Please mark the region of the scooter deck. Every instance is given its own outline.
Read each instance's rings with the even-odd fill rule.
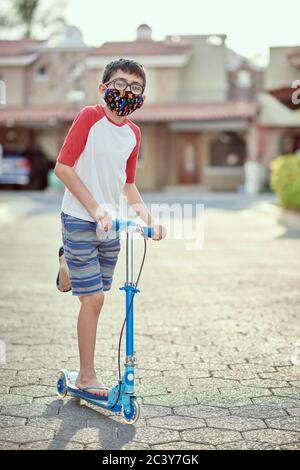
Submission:
[[[83,391],[74,386],[68,385],[67,388],[68,394],[73,397],[85,400],[87,402],[115,412],[120,412],[122,408],[119,403],[113,407],[111,402],[114,402],[114,399],[112,397],[109,402],[109,396],[103,397],[99,397],[97,396]],[[113,392],[108,392],[111,393]]]
[[[100,396],[84,391],[73,385],[68,385],[68,392],[72,395],[76,395],[76,396],[81,398],[90,400],[91,399],[95,400],[98,402],[103,402],[108,401],[108,396]]]
[[[66,380],[66,384],[67,392],[70,396],[77,398],[82,399],[97,406],[118,412],[121,411],[121,407],[119,404],[111,408],[115,401],[115,393],[113,393],[114,386],[108,392],[109,396],[100,396],[89,393],[78,388],[75,384],[78,375],[78,371],[68,371],[65,369],[60,370],[64,375]],[[110,394],[110,400],[108,399]]]

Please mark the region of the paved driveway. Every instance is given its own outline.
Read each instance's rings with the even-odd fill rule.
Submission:
[[[212,449],[300,449],[300,342],[299,309],[300,235],[297,227],[287,228],[280,223],[279,212],[269,195],[248,199],[240,195],[172,195],[149,194],[144,198],[150,202],[204,202],[205,243],[201,250],[187,250],[184,239],[167,239],[161,242],[149,241],[146,261],[140,282],[141,293],[136,297],[135,346],[138,363],[136,374],[136,387],[142,409],[140,419],[134,427],[123,424],[119,417],[68,398],[62,401],[56,397],[55,382],[60,367],[77,368],[76,325],[79,301],[68,293],[59,293],[54,285],[58,265],[57,252],[60,241],[59,195],[26,193],[0,197],[2,226],[0,232],[1,270],[0,297],[2,352],[0,395],[0,448],[43,449]],[[124,294],[118,290],[124,279],[125,246],[123,241],[122,252],[111,292],[107,295],[98,330],[97,363],[100,376],[109,386],[117,384],[117,342],[124,315]],[[136,240],[136,271],[142,255],[143,241]],[[6,362],[3,356],[4,343],[6,347]]]

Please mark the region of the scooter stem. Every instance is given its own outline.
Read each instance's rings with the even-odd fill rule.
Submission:
[[[126,284],[132,284],[133,282],[133,234],[131,230],[126,231]]]
[[[133,361],[134,349],[134,314],[133,297],[136,291],[136,290],[133,284],[133,233],[130,229],[126,233],[126,282],[125,286],[126,298],[126,363]]]

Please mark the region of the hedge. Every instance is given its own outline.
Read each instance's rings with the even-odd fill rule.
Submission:
[[[278,197],[280,206],[288,208],[300,209],[300,155],[296,154],[289,154],[287,155],[281,155],[275,158],[270,164],[271,175],[270,182],[271,187]]]

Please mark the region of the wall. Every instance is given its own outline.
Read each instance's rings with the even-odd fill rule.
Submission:
[[[60,134],[58,130],[48,128],[50,129],[39,131],[35,134],[35,142],[51,161],[55,161],[58,155],[59,151],[61,147],[61,141]]]
[[[293,80],[299,80],[299,68],[292,66],[288,58],[288,53],[300,49],[297,47],[271,47],[270,50],[270,58],[269,65],[266,70],[265,74],[264,85],[266,89],[270,89],[288,85],[290,85]]]
[[[178,97],[178,101],[204,101],[225,100],[227,93],[226,70],[226,49],[224,43],[218,46],[214,45],[210,45],[206,43],[207,36],[180,36],[192,43],[193,49],[192,57],[185,68],[181,69],[179,73],[180,87]]]
[[[5,83],[6,87],[6,101],[7,105],[12,106],[19,106],[24,104],[26,99],[25,90],[25,69],[21,67],[1,67],[0,72],[2,79]]]
[[[68,96],[68,92],[76,87],[70,77],[69,70],[72,65],[80,61],[85,57],[85,53],[73,51],[60,51],[55,50],[44,52],[27,70],[26,82],[27,84],[27,104],[36,106],[61,104],[64,105],[71,105]],[[48,76],[43,78],[37,76],[38,69],[43,65],[47,66]],[[83,77],[82,86],[85,81]],[[86,103],[82,102],[81,107]]]
[[[143,160],[138,161],[136,177],[136,183],[138,188],[142,190],[148,191],[152,190],[156,188],[156,156],[155,125],[139,125],[141,131],[142,137],[142,141],[141,153],[143,153]]]

